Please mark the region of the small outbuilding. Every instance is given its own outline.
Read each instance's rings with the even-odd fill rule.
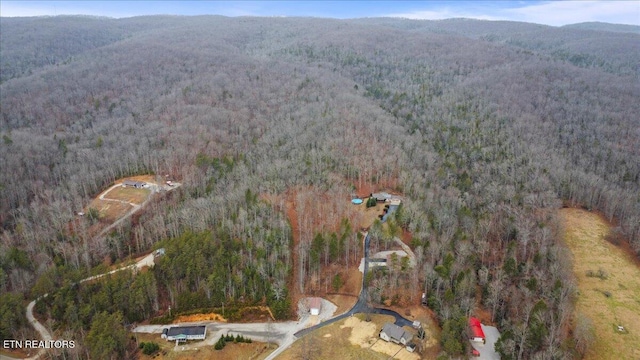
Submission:
[[[390,200],[392,196],[388,193],[384,192],[379,192],[381,193],[372,193],[370,196],[370,197],[375,198],[377,202],[385,202]]]
[[[319,315],[322,307],[322,299],[318,297],[312,297],[314,298],[309,298],[309,310],[311,315]]]
[[[389,342],[393,342],[397,344],[407,345],[413,337],[413,335],[405,330],[403,328],[392,323],[386,323],[380,332],[379,337],[384,340]]]

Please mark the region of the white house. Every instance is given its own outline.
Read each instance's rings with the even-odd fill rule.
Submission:
[[[168,341],[177,341],[200,340],[204,340],[206,336],[206,326],[179,326],[167,328],[163,329],[162,338]]]
[[[123,181],[122,186],[125,187],[143,188],[146,187],[146,183],[141,181],[136,181],[127,179]]]

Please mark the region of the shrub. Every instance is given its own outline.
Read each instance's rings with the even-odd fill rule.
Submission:
[[[343,281],[339,273],[338,273],[333,277],[332,286],[334,291],[336,292],[342,287],[343,283]]]
[[[624,235],[621,228],[620,227],[616,227],[606,234],[605,239],[607,241],[613,244],[614,245],[618,246],[622,243],[624,239]]]
[[[146,355],[150,355],[158,351],[160,348],[158,344],[154,342],[145,342],[147,343],[143,343],[139,344],[142,346],[142,352]]]
[[[597,273],[597,277],[598,277],[602,280],[604,280],[608,278],[608,273],[602,269],[599,269]]]
[[[219,340],[215,343],[214,348],[216,350],[222,350],[225,346],[226,345],[225,336],[221,336]]]

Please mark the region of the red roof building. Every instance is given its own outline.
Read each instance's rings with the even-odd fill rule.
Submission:
[[[485,343],[485,335],[480,322],[477,318],[473,317],[470,317],[469,321],[470,333],[470,340],[473,341],[481,342]]]

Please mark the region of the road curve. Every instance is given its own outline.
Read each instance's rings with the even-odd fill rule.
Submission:
[[[41,324],[33,315],[33,309],[37,301],[43,298],[49,296],[46,294],[30,302],[26,308],[26,317],[28,321],[34,328],[39,334],[42,340],[47,342],[53,339],[51,334],[46,327]],[[0,360],[12,360],[16,359],[25,360],[33,360],[37,359],[45,353],[47,349],[39,349],[35,355],[25,358],[15,358],[4,355],[0,355]]]
[[[34,315],[33,312],[36,302],[48,296],[48,294],[45,294],[29,303],[26,309],[26,316],[28,321],[39,334],[42,340],[47,341],[54,339],[48,329],[37,320]],[[138,270],[146,266],[150,267],[154,265],[154,253],[152,252],[134,264],[122,267],[102,274],[93,276],[80,280],[79,283],[97,279],[126,269]],[[31,357],[22,359],[25,360],[33,360],[37,359],[45,353],[46,349],[40,349],[40,351],[35,355]],[[13,359],[5,356],[0,358],[0,360],[4,360],[4,358]]]
[[[159,185],[153,185],[149,188],[151,192],[145,201],[141,204],[130,203],[125,201],[113,199],[103,199],[108,192],[122,184],[118,183],[103,192],[99,197],[100,200],[122,202],[130,205],[134,208],[128,212],[122,217],[99,233],[97,237],[103,236],[106,232],[119,224],[124,220],[143,207],[147,204],[160,187]],[[48,296],[48,294],[44,294],[43,296],[39,297],[28,304],[26,308],[26,316],[28,321],[39,334],[43,341],[54,340],[48,329],[37,320],[33,314],[33,309],[35,306],[36,302]],[[154,265],[154,255],[152,252],[134,264],[119,268],[102,274],[89,277],[79,281],[80,283],[96,279],[120,271],[128,269],[138,270],[145,266],[150,267]],[[46,349],[40,349],[38,353],[28,358],[21,358],[21,360],[36,360],[45,353]],[[4,355],[0,355],[0,360],[11,360],[15,358]],[[173,190],[181,185],[180,183],[174,183],[174,186],[165,189]]]

